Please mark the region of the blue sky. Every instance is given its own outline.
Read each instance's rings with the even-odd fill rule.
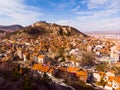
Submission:
[[[24,25],[29,25],[35,22],[43,20],[51,23],[55,23],[63,25],[69,25],[75,27],[81,31],[86,32],[92,31],[109,30],[120,30],[120,0],[1,0],[0,7],[0,25],[1,25],[20,24],[26,26]]]

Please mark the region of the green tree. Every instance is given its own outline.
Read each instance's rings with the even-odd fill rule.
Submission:
[[[107,83],[102,77],[100,81],[98,84],[104,87],[105,87],[105,86]]]
[[[21,76],[19,72],[20,71],[14,71],[13,74],[13,80],[15,81],[19,80],[20,76]]]
[[[104,72],[108,70],[108,67],[106,62],[102,62],[104,63],[99,63],[101,64],[97,65],[96,69],[99,71],[104,71]]]
[[[44,72],[43,77],[44,79],[48,79],[50,77],[45,73],[47,72]]]
[[[32,86],[30,78],[28,74],[27,73],[24,79],[22,90],[32,90]]]
[[[113,66],[115,67],[110,68],[115,71],[115,75],[118,76],[120,75],[120,67],[119,67]]]

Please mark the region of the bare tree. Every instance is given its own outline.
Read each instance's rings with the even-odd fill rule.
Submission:
[[[95,59],[95,54],[92,52],[85,52],[83,55],[83,56],[80,63],[82,67],[87,66],[93,66],[95,63],[96,57]]]

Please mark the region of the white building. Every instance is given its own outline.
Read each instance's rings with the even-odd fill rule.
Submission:
[[[39,55],[38,58],[38,63],[43,63],[48,61],[48,58],[44,55]]]
[[[17,56],[21,59],[23,59],[22,51],[23,50],[19,49],[17,51]]]
[[[99,82],[101,79],[101,75],[99,73],[95,72],[94,74],[93,72],[93,76],[96,82]]]
[[[29,60],[29,55],[26,51],[24,54],[23,52],[23,60],[25,61]]]
[[[111,49],[110,56],[112,61],[116,63],[116,62],[120,61],[120,51],[119,51],[117,46],[115,46],[111,47]]]

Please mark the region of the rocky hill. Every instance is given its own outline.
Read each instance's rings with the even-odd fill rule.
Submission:
[[[9,31],[13,30],[12,31],[16,30],[21,29],[24,27],[20,25],[15,25],[5,26],[1,26],[0,24],[0,30]]]
[[[70,35],[81,34],[85,35],[78,30],[70,26],[64,26],[58,25],[54,23],[48,23],[40,22],[36,22],[38,23],[33,23],[35,24],[31,25],[31,27],[35,27],[40,28],[43,30],[45,30],[45,32],[51,32],[62,35]]]
[[[26,27],[14,32],[13,35],[16,35],[17,34],[21,36],[24,34],[32,36],[30,35],[34,36],[38,35],[36,36],[41,35],[49,35],[54,34],[60,36],[68,36],[81,35],[82,37],[86,37],[88,36],[78,30],[70,26],[63,26],[52,23],[40,22],[36,22],[38,23],[35,23],[31,25]]]

